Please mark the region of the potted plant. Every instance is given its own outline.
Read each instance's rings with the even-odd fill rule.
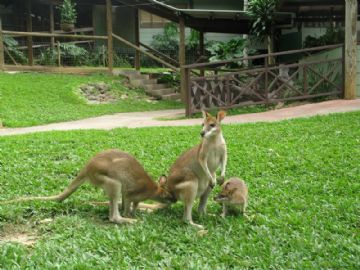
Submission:
[[[61,18],[60,26],[63,31],[69,32],[73,30],[75,22],[76,22],[77,16],[75,8],[76,4],[71,2],[71,0],[64,0],[62,4],[62,5],[59,6]]]

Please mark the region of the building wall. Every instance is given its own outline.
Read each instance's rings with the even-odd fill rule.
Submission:
[[[113,32],[118,35],[126,39],[131,42],[135,42],[135,24],[134,9],[127,7],[113,7],[113,13],[112,11],[113,21]],[[106,7],[103,5],[97,5],[93,7],[93,23],[95,35],[107,35],[106,22]],[[114,47],[128,47],[125,45],[115,40],[114,41]],[[104,41],[97,41],[97,44],[104,44]]]

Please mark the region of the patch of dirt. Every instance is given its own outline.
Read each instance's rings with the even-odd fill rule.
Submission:
[[[15,227],[14,225],[9,225],[4,227],[2,231],[0,233],[0,245],[8,242],[17,243],[26,246],[30,246],[28,247],[34,246],[38,238],[38,237],[35,232],[31,232],[30,229],[24,226],[19,226]]]
[[[100,82],[96,83],[92,83],[84,84],[79,87],[79,91],[82,96],[86,99],[88,103],[93,104],[103,104],[112,103],[117,101],[117,97],[114,96],[111,92],[111,87],[107,84],[103,82]],[[128,97],[123,95],[122,94],[121,99],[125,99]]]

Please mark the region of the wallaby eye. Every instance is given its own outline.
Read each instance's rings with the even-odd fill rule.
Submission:
[[[213,124],[210,124],[210,127],[215,127],[217,125]]]

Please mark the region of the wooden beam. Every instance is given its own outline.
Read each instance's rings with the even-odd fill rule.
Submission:
[[[119,41],[122,42],[127,45],[135,49],[148,56],[156,61],[157,61],[167,67],[175,71],[178,71],[178,68],[166,62],[158,57],[157,57],[150,53],[145,50],[144,50],[130,42],[123,38],[115,34],[113,34],[113,37]]]
[[[345,72],[344,99],[356,99],[356,87],[357,65],[357,0],[345,0],[346,4],[345,29],[345,53],[344,66]]]
[[[27,32],[32,32],[32,24],[31,7],[31,0],[27,0],[27,15],[26,20],[27,28]],[[33,48],[32,50],[33,43],[32,36],[28,36],[27,40],[28,52],[28,63],[31,67],[33,64]]]
[[[50,3],[49,8],[49,12],[50,28],[50,33],[54,33],[54,7],[52,3]],[[56,38],[52,37],[50,39],[50,47],[53,49],[55,45],[55,39]]]
[[[139,21],[139,11],[136,7],[134,10],[135,29],[135,45],[139,47],[140,47],[140,38]],[[136,50],[135,53],[135,68],[136,70],[140,70],[140,51]]]
[[[80,39],[88,39],[92,40],[99,39],[106,40],[109,38],[106,36],[84,35],[78,35],[60,34],[54,33],[54,34],[42,32],[28,32],[12,31],[2,30],[3,34],[6,34],[11,36],[15,36],[40,37],[56,37],[61,38]]]
[[[0,71],[3,71],[4,69],[4,46],[3,39],[2,28],[2,24],[1,15],[0,18]]]
[[[111,72],[112,74],[113,68],[113,40],[112,36],[113,32],[112,25],[112,5],[111,0],[106,0],[106,11],[107,29],[107,35],[108,45],[107,43],[108,49],[108,66],[109,72]]]
[[[179,60],[180,68],[181,88],[181,97],[183,102],[186,102],[187,83],[184,65],[186,64],[186,60],[185,41],[185,21],[183,17],[180,17],[179,22],[179,49]]]

